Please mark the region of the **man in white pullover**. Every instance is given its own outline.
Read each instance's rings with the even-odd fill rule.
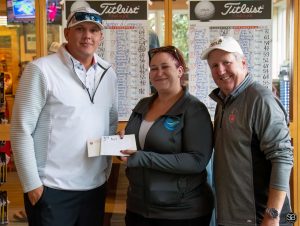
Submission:
[[[56,53],[38,59],[28,64],[21,78],[16,95],[11,125],[11,141],[17,169],[24,192],[25,207],[30,226],[98,226],[103,225],[105,198],[105,187],[111,168],[111,158],[106,156],[88,157],[93,155],[93,141],[104,135],[115,134],[117,125],[117,80],[116,75],[109,63],[100,58],[95,52],[103,38],[102,28],[103,30],[102,20],[98,12],[88,7],[82,7],[70,13],[64,33],[67,43],[63,44]]]

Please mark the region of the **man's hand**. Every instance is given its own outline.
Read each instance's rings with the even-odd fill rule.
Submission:
[[[274,218],[267,213],[265,211],[264,216],[261,226],[279,226],[280,217],[280,213],[286,196],[287,195],[285,191],[275,190],[277,189],[270,188],[268,200],[267,205],[267,207],[271,208],[275,208],[278,211],[279,215],[278,217]]]
[[[269,215],[268,217],[265,213],[264,218],[260,226],[279,226],[279,217],[275,219],[272,219]]]
[[[28,197],[30,202],[33,206],[38,202],[41,197],[43,193],[44,188],[45,187],[41,186],[37,188],[28,192]]]

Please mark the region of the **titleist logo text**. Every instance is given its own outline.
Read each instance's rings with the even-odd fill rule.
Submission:
[[[261,11],[264,9],[264,5],[259,6],[255,6],[251,5],[252,6],[247,6],[247,4],[241,4],[240,2],[238,3],[226,3],[224,6],[225,10],[226,10],[225,12],[221,12],[222,15],[235,14],[260,14],[264,11]]]
[[[101,5],[100,3],[100,9],[103,11],[99,12],[101,14],[99,15],[108,14],[138,14],[138,10],[141,8],[139,6],[133,7],[129,6],[123,7],[124,6],[120,3],[121,4],[113,3],[102,3]]]

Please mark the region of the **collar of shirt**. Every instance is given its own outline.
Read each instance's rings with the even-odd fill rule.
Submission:
[[[83,64],[72,56],[71,54],[67,52],[68,55],[70,59],[73,63],[75,72],[78,77],[86,87],[90,93],[91,94],[93,94],[94,93],[96,84],[99,79],[98,77],[97,79],[97,60],[95,56],[93,58],[93,63],[91,67],[87,70],[85,68]]]
[[[63,44],[62,44],[58,52],[62,54],[65,59],[71,70],[73,70],[76,75],[80,80],[85,89],[87,89],[88,92],[90,97],[94,95],[96,91],[99,82],[104,72],[110,65],[103,61],[102,62],[100,57],[99,59],[97,55],[95,52],[93,59],[93,65],[86,71],[83,65],[70,54],[65,47],[66,43],[65,43]]]

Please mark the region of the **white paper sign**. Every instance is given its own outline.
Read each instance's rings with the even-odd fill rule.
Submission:
[[[124,135],[123,139],[121,139],[119,135],[107,136],[102,136],[101,140],[100,155],[104,155],[121,156],[126,156],[119,151],[124,150],[137,150],[136,144],[135,135],[131,134],[132,135]]]

